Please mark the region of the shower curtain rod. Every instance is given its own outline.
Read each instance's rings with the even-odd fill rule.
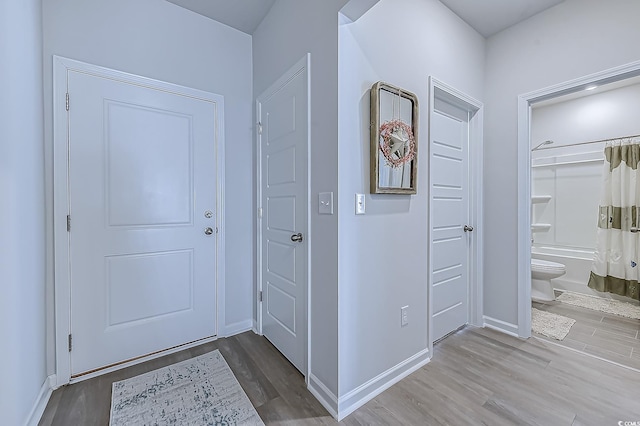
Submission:
[[[563,145],[559,145],[544,147],[544,146],[537,149],[538,150],[545,150],[550,149],[567,147],[598,143],[607,142],[625,139],[630,139],[639,138],[640,134],[636,135],[626,136],[621,137],[606,139],[592,141],[575,143]]]

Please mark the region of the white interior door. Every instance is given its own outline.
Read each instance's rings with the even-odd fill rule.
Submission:
[[[469,222],[469,166],[468,162],[469,142],[469,112],[436,96],[430,125],[431,135],[430,174],[431,190],[431,267],[432,305],[431,309],[433,341],[437,340],[465,325],[469,322],[469,281],[468,272],[469,266],[470,232],[464,231]]]
[[[70,99],[69,122],[69,181],[71,308],[71,331],[73,338],[71,357],[71,374],[75,375],[211,336],[216,335],[216,120],[221,104],[110,77],[69,70],[67,80]]]
[[[291,70],[264,94],[258,98],[258,114],[262,129],[259,139],[260,149],[260,204],[263,214],[260,223],[261,244],[262,334],[304,374],[306,370],[307,323],[306,318],[307,271],[308,151],[308,65],[305,59]]]

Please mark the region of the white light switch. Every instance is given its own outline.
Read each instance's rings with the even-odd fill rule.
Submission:
[[[365,208],[365,195],[363,194],[359,194],[357,193],[355,197],[355,211],[356,215],[361,215],[365,214],[366,209]]]
[[[326,214],[333,215],[333,192],[324,192],[319,194],[318,198],[319,202],[318,213],[321,214]]]
[[[408,324],[408,305],[406,306],[401,307],[401,327],[407,326]]]

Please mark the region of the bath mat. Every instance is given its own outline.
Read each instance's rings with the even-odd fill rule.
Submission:
[[[576,321],[573,319],[552,313],[532,308],[532,331],[535,333],[558,340],[562,340],[565,338]]]
[[[262,421],[219,351],[215,351],[125,380],[113,383],[110,422],[110,426],[125,425],[217,425],[221,424],[264,425]]]
[[[611,299],[606,299],[598,297],[569,292],[564,292],[556,299],[559,301],[567,304],[594,310],[633,319],[640,319],[640,306]]]

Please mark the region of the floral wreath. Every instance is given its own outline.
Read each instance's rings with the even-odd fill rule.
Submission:
[[[415,157],[416,147],[415,138],[411,128],[407,123],[399,119],[384,122],[379,129],[380,135],[379,150],[383,153],[387,165],[393,168],[398,168],[411,161]]]

